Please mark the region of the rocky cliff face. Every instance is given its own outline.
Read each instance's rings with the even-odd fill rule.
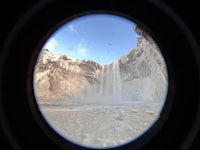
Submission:
[[[149,42],[143,37],[141,37],[140,36],[138,45],[127,54],[124,56],[119,60],[120,64],[121,75],[123,83],[123,89],[128,89],[123,91],[124,95],[126,95],[125,98],[126,99],[142,100],[153,101],[158,102],[164,100],[166,92],[167,92],[167,73],[166,66],[161,54],[158,50],[155,45],[153,45]]]
[[[64,97],[69,99],[70,98],[75,98],[78,92],[82,91],[86,86],[92,85],[99,84],[99,80],[98,76],[101,66],[95,62],[88,60],[82,60],[84,61],[77,60],[73,60],[64,55],[57,55],[52,53],[45,49],[44,49],[40,55],[40,58],[39,58],[35,68],[34,81],[34,85],[35,93],[36,97],[40,100],[46,100],[46,102],[51,101],[51,100],[56,102],[56,100],[59,101]]]
[[[107,66],[103,66],[91,60],[73,60],[64,55],[57,55],[52,53],[45,49],[41,53],[35,68],[34,83],[35,95],[40,103],[51,104],[65,104],[76,103],[80,104],[113,102],[144,101],[150,101],[161,102],[165,97],[167,89],[167,73],[165,63],[159,51],[157,46],[149,36],[148,37],[138,29],[134,30],[142,35],[138,39],[137,46],[131,50],[124,56]]]

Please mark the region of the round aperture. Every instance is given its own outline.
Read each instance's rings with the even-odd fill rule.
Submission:
[[[35,65],[33,82],[36,101],[40,111],[46,121],[56,132],[67,140],[78,145],[93,148],[111,148],[123,145],[133,141],[150,129],[159,118],[165,103],[168,87],[168,80],[167,67],[164,59],[157,44],[149,34],[145,32],[143,28],[131,20],[121,16],[103,13],[84,15],[64,22],[57,30],[53,31],[42,46]]]

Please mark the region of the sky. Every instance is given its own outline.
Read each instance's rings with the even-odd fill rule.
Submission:
[[[44,45],[42,49],[47,49],[52,52],[58,54],[63,54],[67,55],[70,59],[77,59],[81,60],[86,59],[92,60],[102,65],[110,64],[114,61],[118,59],[129,51],[136,46],[136,39],[138,36],[133,29],[134,23],[129,20],[119,16],[108,14],[91,14],[93,15],[88,15],[80,17],[66,23],[51,35]]]

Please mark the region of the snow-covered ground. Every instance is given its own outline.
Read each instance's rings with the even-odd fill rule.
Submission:
[[[142,134],[156,121],[159,116],[162,105],[161,103],[128,103],[130,104],[118,105],[92,105],[68,106],[46,106],[40,105],[41,111],[47,121],[60,135],[64,137],[68,140],[77,144],[82,145],[87,147],[106,148],[118,146],[124,144],[133,140]]]

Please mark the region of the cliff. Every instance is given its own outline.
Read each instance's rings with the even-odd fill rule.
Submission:
[[[166,66],[158,47],[153,41],[150,36],[146,35],[143,31],[136,27],[135,30],[140,36],[137,40],[137,46],[132,49],[118,60],[107,66],[103,66],[91,60],[74,60],[65,55],[60,55],[54,54],[47,50],[43,50],[39,57],[35,68],[34,79],[34,84],[35,94],[39,102],[45,104],[75,104],[112,103],[119,102],[121,103],[131,101],[149,101],[160,102],[164,100],[167,89],[167,75]]]

